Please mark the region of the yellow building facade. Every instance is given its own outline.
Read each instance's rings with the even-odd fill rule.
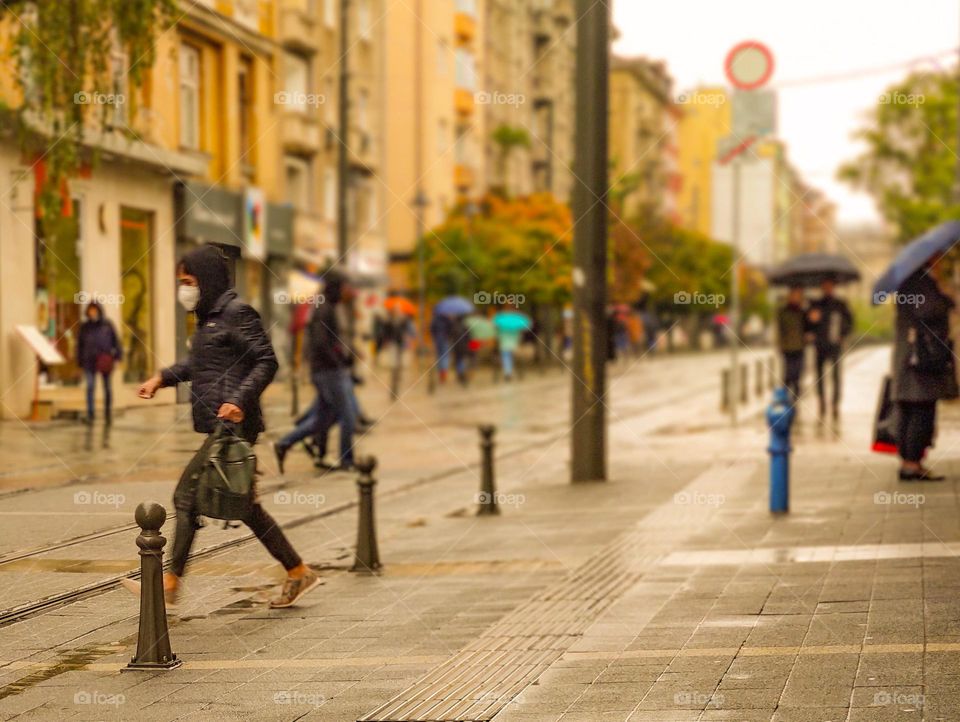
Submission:
[[[721,87],[701,87],[682,94],[680,108],[682,113],[678,127],[678,170],[682,180],[678,197],[678,214],[683,227],[708,235],[711,233],[712,183],[713,164],[716,159],[720,140],[731,133],[731,106],[726,90]]]

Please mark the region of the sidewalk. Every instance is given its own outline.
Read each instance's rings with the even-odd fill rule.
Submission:
[[[171,625],[172,648],[185,660],[185,668],[164,674],[118,673],[136,645],[136,601],[118,590],[0,629],[0,717],[22,719],[294,719],[699,720],[960,720],[958,562],[960,547],[955,483],[905,485],[894,481],[894,461],[867,452],[875,394],[888,352],[880,349],[849,373],[841,436],[819,430],[808,408],[796,438],[791,515],[775,519],[767,513],[765,431],[755,418],[733,432],[694,420],[611,414],[611,482],[572,486],[566,482],[567,440],[522,450],[497,465],[502,516],[473,517],[476,472],[468,468],[424,489],[394,496],[377,508],[383,575],[365,578],[344,571],[355,534],[355,515],[339,514],[290,531],[294,542],[313,564],[325,565],[325,584],[296,609],[269,611],[261,604],[277,572],[259,546],[249,544],[197,563],[188,571],[185,605]],[[947,408],[933,462],[948,473],[960,474],[960,412]]]

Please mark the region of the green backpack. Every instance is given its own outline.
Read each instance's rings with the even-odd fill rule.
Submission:
[[[196,510],[199,515],[210,518],[225,520],[247,521],[251,513],[255,497],[254,485],[256,466],[256,457],[251,444],[238,436],[223,424],[219,423],[207,452],[207,457],[198,476],[196,500]]]

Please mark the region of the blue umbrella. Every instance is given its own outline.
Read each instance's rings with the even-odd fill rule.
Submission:
[[[493,322],[497,329],[506,332],[516,332],[528,329],[531,325],[531,321],[525,314],[515,311],[505,311],[497,313],[494,317]]]
[[[467,299],[461,296],[450,296],[443,299],[434,306],[434,314],[449,316],[463,316],[474,312],[474,305]]]
[[[960,221],[948,221],[927,232],[904,247],[883,275],[875,284],[873,291],[873,301],[875,305],[882,301],[886,296],[897,292],[906,280],[937,254],[944,253],[960,240]]]

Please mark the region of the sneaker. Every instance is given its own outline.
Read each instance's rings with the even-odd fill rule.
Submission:
[[[178,602],[178,596],[179,588],[164,591],[165,607],[167,611],[172,611],[176,609]],[[123,587],[139,598],[141,593],[141,581],[128,578],[120,580]]]
[[[284,474],[284,463],[285,457],[288,451],[288,447],[283,446],[279,442],[275,442],[272,444],[277,463],[280,476]]]
[[[944,481],[946,477],[931,470],[927,469],[922,469],[915,471],[909,471],[901,469],[899,472],[899,480],[904,482],[915,481],[924,481],[935,482]]]
[[[274,609],[285,608],[292,606],[303,596],[318,586],[321,582],[319,577],[315,572],[308,570],[306,574],[300,578],[288,578],[285,582],[280,596],[271,600],[269,606]]]

